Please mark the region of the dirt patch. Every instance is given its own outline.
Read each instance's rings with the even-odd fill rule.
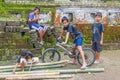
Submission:
[[[89,67],[90,68],[105,68],[105,72],[95,73],[80,73],[76,74],[73,78],[69,79],[64,79],[67,80],[119,80],[120,76],[119,78],[120,74],[120,61],[119,63],[120,59],[120,50],[111,50],[109,51],[103,51],[101,54],[101,63],[99,64],[95,64]],[[71,69],[69,68],[76,69],[80,68],[80,67],[79,63],[78,65],[70,65],[70,64],[65,67],[69,69]]]

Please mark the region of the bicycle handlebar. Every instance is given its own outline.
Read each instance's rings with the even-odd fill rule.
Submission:
[[[58,44],[62,46],[70,48],[75,48],[73,46],[65,44],[60,44],[63,42],[58,40],[57,39],[57,44]]]

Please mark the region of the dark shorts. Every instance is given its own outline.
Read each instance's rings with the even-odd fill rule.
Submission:
[[[82,46],[83,38],[81,37],[79,38],[74,40],[74,44],[77,46]]]
[[[92,47],[93,50],[99,52],[103,51],[102,50],[102,45],[100,45],[100,42],[93,42]]]
[[[17,63],[20,63],[21,56],[19,56],[17,60]]]

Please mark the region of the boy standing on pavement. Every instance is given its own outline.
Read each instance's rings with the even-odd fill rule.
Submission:
[[[85,66],[87,66],[84,55],[84,51],[82,49],[83,36],[82,33],[79,32],[76,28],[76,27],[71,24],[70,23],[67,17],[63,17],[62,20],[62,25],[64,26],[62,30],[61,29],[61,33],[58,39],[61,39],[62,36],[65,31],[67,31],[66,35],[65,42],[62,42],[62,44],[67,44],[70,34],[71,34],[74,40],[74,46],[77,47],[77,48],[79,51],[81,55],[83,64],[82,65],[81,69],[86,69],[87,67]],[[77,62],[76,58],[75,57],[72,63],[76,64]],[[74,55],[76,55],[75,52]],[[70,63],[71,63],[71,62],[70,61]]]
[[[104,26],[101,22],[102,17],[102,13],[101,12],[97,12],[96,15],[95,19],[95,23],[92,24],[92,42],[91,40],[92,49],[95,51],[96,59],[94,63],[99,63],[100,61],[100,52],[102,51],[103,39]]]

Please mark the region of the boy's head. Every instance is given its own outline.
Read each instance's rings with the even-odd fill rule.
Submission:
[[[62,19],[62,23],[64,27],[67,27],[69,25],[69,21],[67,17],[63,17]]]
[[[20,53],[21,56],[24,57],[26,56],[27,52],[26,50],[21,50]]]
[[[95,16],[95,20],[96,22],[100,22],[102,18],[102,13],[101,12],[97,12]]]
[[[39,7],[35,7],[34,10],[34,11],[35,14],[39,14],[40,12],[40,8]]]

